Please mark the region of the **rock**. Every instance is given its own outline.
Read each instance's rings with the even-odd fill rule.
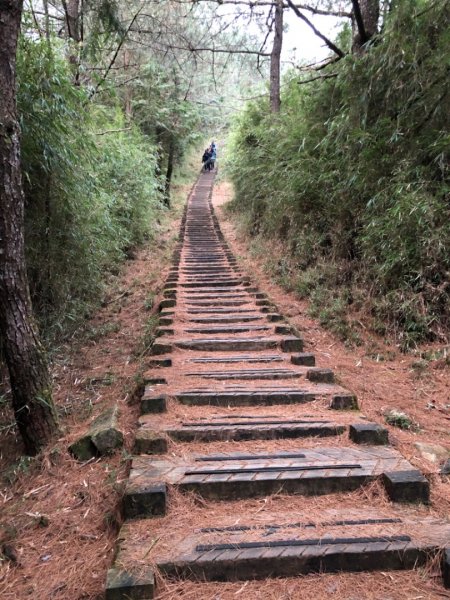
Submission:
[[[388,433],[387,429],[375,423],[356,423],[349,426],[349,436],[351,440],[358,444],[379,445],[384,445],[388,444]]]
[[[441,474],[446,475],[450,475],[450,458],[446,460],[446,461],[442,467],[441,470]]]
[[[110,453],[123,445],[123,435],[121,431],[117,429],[118,406],[116,405],[101,413],[91,424],[87,433],[69,446],[69,450],[73,456],[79,460],[84,461],[88,460],[98,455]]]
[[[431,444],[419,442],[416,442],[414,445],[417,449],[423,458],[435,464],[440,464],[447,460],[450,460],[450,451],[444,447],[440,445]]]
[[[89,434],[88,434],[73,442],[69,447],[69,451],[77,460],[82,461],[86,461],[96,456],[97,451],[93,443]]]
[[[116,567],[114,567],[108,570],[107,575],[105,594],[105,600],[124,600],[125,598],[131,600],[149,600],[154,598],[155,588],[154,571],[150,568],[148,568],[138,574],[131,573]]]

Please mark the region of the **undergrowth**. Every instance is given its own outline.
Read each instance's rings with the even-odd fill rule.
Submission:
[[[248,233],[264,243],[270,238],[283,245],[282,257],[273,272],[284,286],[310,299],[312,313],[343,337],[354,336],[349,315],[363,311],[366,327],[394,339],[404,351],[425,340],[446,340],[450,323],[450,255],[448,251],[450,238],[448,159],[449,31],[448,1],[434,3],[424,12],[421,0],[409,0],[395,6],[384,23],[383,32],[362,55],[350,55],[325,69],[330,78],[303,84],[297,73],[288,73],[283,89],[282,110],[277,116],[270,113],[266,98],[249,103],[234,125],[228,169],[237,192],[232,208],[239,213]],[[340,40],[341,46],[347,37],[344,31]]]

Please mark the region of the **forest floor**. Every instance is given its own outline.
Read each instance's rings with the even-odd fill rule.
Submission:
[[[145,368],[145,354],[154,324],[158,295],[166,276],[179,219],[174,219],[161,230],[159,238],[137,253],[134,259],[127,262],[103,306],[91,320],[85,332],[76,337],[59,353],[54,365],[55,400],[62,415],[64,434],[42,457],[28,461],[21,457],[21,447],[10,424],[11,416],[6,405],[0,406],[0,433],[1,505],[0,538],[4,553],[0,568],[0,598],[7,600],[33,598],[41,600],[66,600],[99,599],[103,597],[106,570],[112,562],[116,535],[120,523],[119,502],[129,467],[129,456],[139,409],[132,402],[139,372]],[[241,265],[301,332],[306,350],[315,352],[319,366],[333,368],[342,385],[357,394],[363,413],[373,420],[383,424],[385,410],[396,408],[409,414],[417,427],[413,430],[403,430],[388,426],[392,445],[431,479],[432,501],[438,512],[448,514],[450,507],[450,479],[439,476],[439,465],[425,458],[414,445],[418,442],[437,444],[450,448],[450,382],[448,365],[442,360],[419,362],[416,354],[403,354],[394,346],[368,333],[361,346],[350,348],[308,316],[308,305],[274,283],[262,260],[253,255],[250,243],[222,208],[231,197],[231,187],[220,182],[215,189],[214,202],[223,231]],[[235,598],[299,600],[306,597],[346,599],[436,599],[450,596],[433,577],[435,572],[371,573],[303,577],[300,586],[292,580],[222,584],[187,583],[181,588],[168,584],[161,598],[230,600]],[[125,449],[114,456],[81,463],[74,460],[66,449],[100,411],[119,402],[121,427],[125,435]],[[434,350],[435,345],[420,350]],[[273,255],[279,250],[270,248]]]
[[[253,252],[251,242],[224,208],[225,204],[232,199],[232,188],[230,184],[223,182],[216,186],[213,201],[222,230],[244,272],[248,273],[288,319],[301,333],[305,343],[305,351],[315,353],[319,366],[335,370],[339,383],[356,394],[362,412],[373,421],[384,423],[384,414],[395,408],[411,417],[411,428],[404,430],[387,425],[392,445],[400,450],[405,457],[428,476],[434,477],[434,493],[450,506],[450,477],[443,481],[438,474],[439,466],[423,457],[415,446],[417,442],[442,445],[450,450],[450,363],[447,357],[442,358],[442,344],[426,344],[408,354],[402,353],[396,345],[369,331],[359,331],[361,345],[349,347],[320,325],[317,319],[308,316],[308,302],[285,290],[276,283],[267,263]],[[281,248],[268,241],[265,254],[272,264],[281,253]],[[424,355],[441,357],[434,360],[423,360]],[[450,355],[450,346],[446,349]]]
[[[138,385],[138,376],[145,368],[145,355],[152,338],[152,330],[157,324],[156,313],[160,299],[159,294],[166,278],[179,227],[180,206],[176,206],[170,219],[163,221],[158,233],[132,259],[125,262],[118,277],[114,280],[100,310],[54,355],[52,366],[54,397],[63,431],[62,437],[41,456],[30,460],[22,455],[23,449],[15,428],[6,389],[0,409],[0,551],[0,599],[7,600],[35,599],[74,600],[103,598],[106,572],[112,561],[116,537],[120,521],[119,506],[124,484],[128,475],[129,461],[139,410],[133,398]],[[115,403],[119,405],[119,427],[125,435],[124,449],[117,454],[81,463],[76,461],[68,452],[69,443],[84,434],[93,418]],[[185,200],[190,187],[182,184],[176,195]]]

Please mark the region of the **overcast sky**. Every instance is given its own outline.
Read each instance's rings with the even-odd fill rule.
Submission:
[[[304,61],[311,62],[315,59],[321,60],[325,58],[330,54],[330,50],[326,47],[321,39],[317,37],[309,27],[290,10],[287,10],[284,15],[285,24],[287,25],[287,31],[285,31],[283,43],[283,60],[290,60],[294,53],[296,62]],[[330,39],[334,39],[337,33],[337,27],[344,21],[335,17],[325,16],[308,16],[318,30]]]

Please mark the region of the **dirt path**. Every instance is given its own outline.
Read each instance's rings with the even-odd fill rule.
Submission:
[[[182,237],[164,291],[159,334],[147,372],[132,467],[123,502],[125,522],[119,535],[118,554],[108,577],[106,598],[146,597],[219,599],[244,598],[351,598],[436,599],[450,596],[442,586],[440,549],[450,546],[449,484],[437,474],[438,467],[418,456],[413,444],[416,440],[447,442],[445,423],[436,424],[425,408],[410,405],[414,384],[406,363],[379,364],[345,348],[305,316],[306,307],[269,282],[260,265],[246,258],[237,261],[235,255],[246,256],[247,249],[219,208],[230,195],[226,187],[217,187],[214,197],[227,245],[209,203],[214,177],[204,173],[193,190],[183,224]],[[382,411],[394,405],[408,409],[422,426],[419,434],[383,427]],[[426,389],[444,391],[447,383],[439,372]],[[447,417],[444,398],[430,411]],[[355,410],[355,394],[361,410]]]

